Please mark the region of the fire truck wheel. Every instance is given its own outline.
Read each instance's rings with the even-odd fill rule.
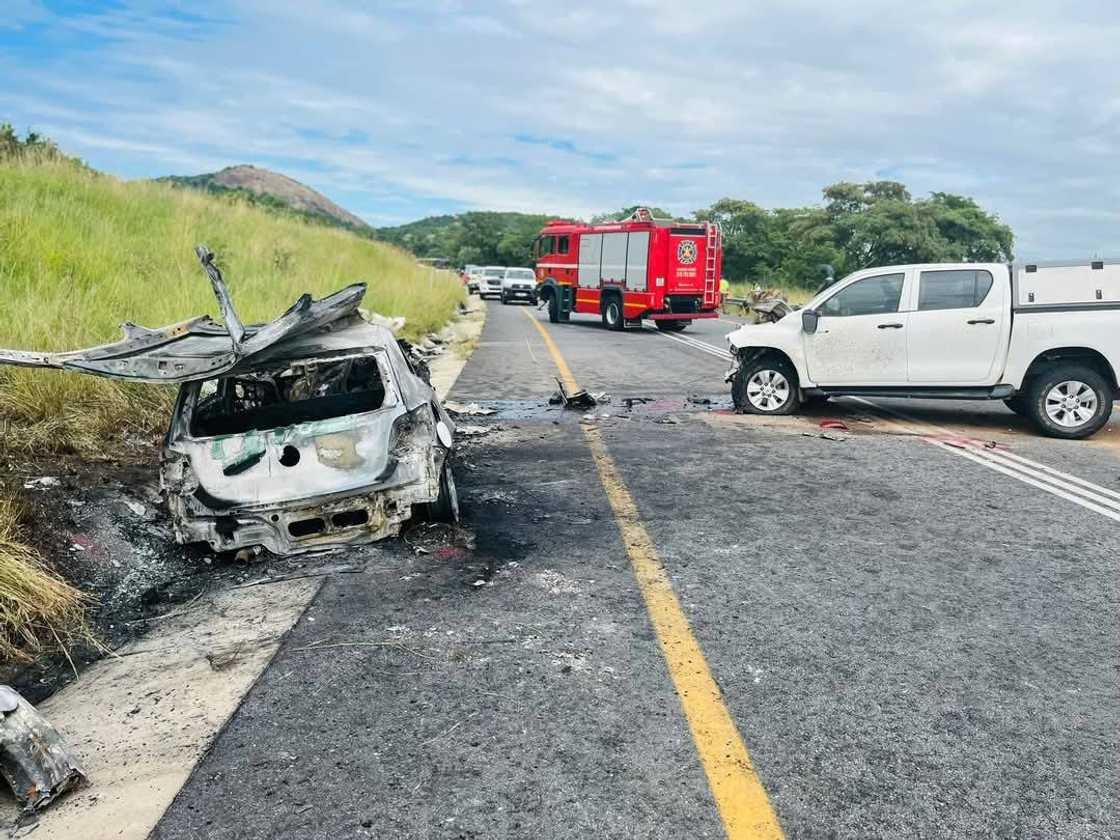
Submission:
[[[665,332],[676,332],[683,331],[688,325],[688,320],[656,320],[655,323],[659,330]]]
[[[617,295],[612,295],[603,301],[601,312],[602,322],[608,329],[618,331],[623,330],[625,326],[622,309],[621,299]]]
[[[785,415],[794,413],[800,404],[798,382],[796,372],[788,362],[774,357],[764,357],[742,364],[732,380],[732,398],[736,409],[745,413],[769,415]]]
[[[546,294],[548,306],[549,321],[552,323],[557,323],[560,321],[559,304],[559,296],[553,291],[550,293]]]

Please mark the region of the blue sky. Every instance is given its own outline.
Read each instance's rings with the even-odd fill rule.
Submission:
[[[394,224],[435,213],[494,208],[585,216],[637,202],[686,213],[729,195],[773,207],[815,203],[829,182],[885,177],[902,181],[917,195],[936,190],[969,194],[1013,226],[1023,258],[1120,254],[1120,62],[1120,8],[1114,0],[989,2],[849,0],[845,3],[646,0],[546,3],[535,0],[388,2],[226,0],[78,2],[5,0],[0,25],[0,119],[43,132],[96,167],[128,178],[205,172],[241,162],[275,168],[311,185],[375,224]]]

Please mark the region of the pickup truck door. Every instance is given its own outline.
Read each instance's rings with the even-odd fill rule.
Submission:
[[[917,279],[917,290],[907,330],[907,364],[909,382],[930,385],[993,385],[1003,366],[996,363],[1004,346],[1009,326],[1008,281],[1002,277],[997,281],[990,270],[971,268],[921,271]]]
[[[810,379],[819,386],[846,385],[903,385],[906,380],[906,330],[908,313],[899,312],[905,278],[904,271],[861,278],[843,287],[815,308],[820,315],[817,332],[803,335],[806,363]]]

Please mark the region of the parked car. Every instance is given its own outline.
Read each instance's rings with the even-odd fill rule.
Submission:
[[[819,292],[800,312],[771,323],[744,326],[727,336],[735,362],[728,375],[736,408],[753,414],[790,414],[805,400],[838,395],[963,399],[1001,399],[1013,411],[1034,421],[1047,436],[1084,439],[1107,423],[1118,394],[1117,370],[1120,362],[1120,261],[1087,260],[1078,262],[933,264],[875,267],[856,272]]]
[[[479,293],[480,282],[483,271],[482,267],[472,265],[467,267],[465,270],[467,278],[466,283],[469,293]]]
[[[506,305],[512,300],[525,300],[533,304],[537,303],[536,290],[536,275],[532,269],[524,268],[506,268],[502,282],[501,302]]]
[[[133,381],[181,385],[161,456],[161,480],[179,543],[206,542],[216,552],[261,545],[278,554],[291,554],[324,547],[368,542],[394,535],[416,512],[446,522],[458,518],[458,505],[449,462],[454,426],[428,382],[423,364],[409,356],[387,328],[367,322],[357,311],[366,287],[357,283],[318,301],[305,295],[280,318],[263,325],[242,325],[212,255],[201,246],[198,253],[217,296],[224,326],[204,316],[154,331],[128,324],[122,342],[79,351],[52,354],[0,349],[0,363],[56,368]]]
[[[489,296],[501,297],[502,289],[502,283],[505,275],[506,267],[490,266],[482,269],[482,273],[479,279],[479,294],[481,298],[485,298]]]

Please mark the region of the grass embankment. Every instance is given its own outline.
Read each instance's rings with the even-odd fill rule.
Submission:
[[[338,230],[275,215],[256,207],[150,182],[125,182],[81,168],[66,160],[0,160],[0,347],[49,350],[74,349],[119,339],[122,320],[155,328],[206,312],[219,317],[213,294],[192,250],[200,242],[214,250],[242,319],[247,323],[274,319],[305,291],[319,297],[357,280],[370,285],[363,306],[384,314],[406,316],[406,338],[436,329],[452,317],[464,291],[454,275],[421,267],[404,251]],[[152,433],[164,428],[175,390],[169,387],[132,385],[72,373],[0,367],[0,448],[39,455],[59,451],[90,453],[105,451],[107,437],[124,432]],[[6,635],[34,648],[35,627],[47,626],[51,634],[72,624],[77,593],[62,597],[17,536],[14,506],[0,494],[0,659],[11,653],[2,640]],[[7,590],[5,580],[26,579],[26,574],[38,575],[39,583]],[[61,623],[52,628],[40,614],[55,614]]]

